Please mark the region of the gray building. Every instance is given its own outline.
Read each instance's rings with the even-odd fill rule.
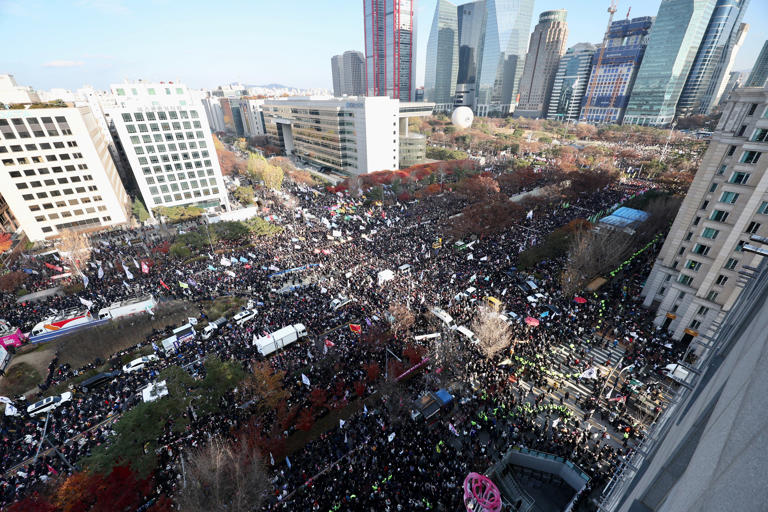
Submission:
[[[568,33],[568,28],[566,20],[567,10],[553,10],[542,12],[531,36],[520,85],[520,98],[514,113],[516,117],[523,117],[540,118],[545,116],[548,111],[549,100],[560,59],[565,52]]]
[[[746,81],[745,86],[750,87],[763,87],[768,79],[768,41],[766,40],[761,51],[749,76]]]
[[[413,101],[415,97],[416,50],[417,46],[416,35],[416,0],[363,0],[364,16],[366,96],[386,96],[403,101]]]
[[[741,23],[750,0],[717,0],[714,10],[680,96],[677,107],[677,115],[683,116],[707,113],[711,108],[721,87],[728,76],[736,51],[746,35],[747,25]]]
[[[497,115],[505,115],[514,110],[525,59],[529,31],[533,14],[534,0],[486,0],[486,19],[482,42],[482,56],[477,74],[475,112],[478,116]]]
[[[655,323],[663,329],[670,331],[675,339],[693,340],[709,333],[726,312],[732,309],[741,291],[737,284],[741,271],[756,265],[758,257],[743,250],[751,235],[768,236],[768,156],[761,157],[768,149],[768,88],[743,88],[734,90],[712,137],[711,142],[643,289],[644,305],[656,311]]]
[[[736,88],[743,86],[743,85],[748,77],[749,73],[744,71],[732,71],[729,75],[727,82],[724,85],[722,93],[720,95],[717,107],[718,110],[727,102],[731,92]]]
[[[482,55],[482,45],[487,12],[485,0],[480,0],[473,2],[457,6],[457,15],[459,39],[459,61],[455,99],[455,106],[474,106],[476,81]]]
[[[565,54],[560,60],[550,97],[547,115],[547,119],[571,122],[578,120],[592,65],[592,59],[597,47],[590,43],[578,43],[567,50]]]
[[[680,384],[670,381],[671,388],[677,388],[672,402],[652,426],[639,447],[626,460],[621,474],[615,476],[604,491],[599,510],[607,512],[708,512],[765,510],[768,499],[764,468],[768,467],[768,446],[765,425],[768,421],[768,410],[765,406],[765,392],[768,388],[768,336],[768,267],[763,257],[758,268],[742,277],[743,290],[738,301],[706,344],[700,358],[680,369]],[[763,245],[756,244],[756,250],[768,254]]]
[[[333,84],[333,92],[335,97],[340,97],[345,95],[356,96],[365,94],[365,59],[361,51],[347,51],[342,54],[333,56],[331,61]]]
[[[425,100],[436,104],[436,110],[447,112],[452,110],[459,65],[458,22],[457,8],[454,4],[446,0],[438,0],[427,46],[425,81]]]
[[[653,126],[667,126],[673,122],[676,111],[677,103],[714,9],[716,0],[662,0],[656,19],[650,31],[648,45],[638,72],[624,116],[623,123]]]

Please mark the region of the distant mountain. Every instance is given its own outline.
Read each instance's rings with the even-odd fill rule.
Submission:
[[[270,83],[272,84],[260,85],[246,85],[246,87],[251,88],[257,88],[257,87],[269,89],[293,89],[293,87],[290,87],[285,85],[274,83]]]

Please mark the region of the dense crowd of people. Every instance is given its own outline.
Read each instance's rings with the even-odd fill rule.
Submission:
[[[180,344],[174,353],[164,353],[159,343],[175,325],[115,354],[114,360],[139,348],[156,347],[160,360],[135,373],[123,373],[104,386],[75,392],[73,400],[47,415],[29,418],[24,400],[14,398],[20,415],[4,417],[0,430],[3,476],[0,482],[0,505],[12,503],[40,483],[73,470],[69,466],[111,439],[113,420],[141,400],[140,393],[163,369],[175,364],[200,377],[207,354],[241,363],[248,372],[265,359],[274,370],[284,370],[288,409],[306,406],[314,389],[326,390],[329,402],[344,405],[353,401],[352,383],[369,381],[360,398],[371,397],[386,386],[383,375],[369,379],[365,369],[374,363],[385,373],[390,353],[402,355],[405,345],[421,346],[421,354],[430,355],[436,343],[457,344],[462,364],[447,369],[432,361],[398,387],[398,396],[381,393],[363,409],[297,451],[269,461],[271,491],[264,510],[455,510],[462,498],[462,481],[470,471],[484,472],[514,445],[566,457],[590,475],[590,488],[599,489],[616,470],[643,432],[626,401],[607,403],[599,396],[610,369],[620,361],[596,360],[589,351],[617,340],[626,350],[622,368],[634,363],[631,373],[646,384],[641,393],[658,398],[657,370],[680,356],[682,349],[655,328],[637,301],[645,272],[660,246],[650,248],[623,270],[622,278],[611,281],[581,304],[562,294],[557,280],[563,261],[540,261],[530,274],[516,270],[518,254],[564,224],[610,208],[647,187],[643,182],[625,182],[585,195],[563,207],[541,208],[499,235],[464,240],[461,246],[448,238],[452,217],[467,205],[467,200],[451,192],[408,203],[374,203],[342,193],[332,194],[303,185],[288,185],[283,192],[263,191],[270,218],[284,229],[276,236],[252,240],[247,248],[234,242],[217,242],[215,256],[182,261],[157,248],[179,234],[154,228],[120,231],[94,237],[91,258],[85,268],[88,283],[80,293],[53,295],[19,304],[10,293],[0,298],[3,319],[27,332],[49,314],[88,306],[93,314],[117,301],[149,293],[162,302],[171,298],[197,303],[225,295],[246,296],[257,317],[241,326],[231,322],[209,339],[196,338]],[[249,423],[248,410],[238,408],[238,394],[228,393],[229,406],[214,416],[196,418],[181,435],[169,429],[163,437],[155,493],[172,495],[180,486],[179,453],[205,443],[213,434],[225,436]],[[469,326],[484,296],[495,296],[520,318],[539,319],[537,328],[520,321],[511,325],[516,347],[489,359],[428,313],[431,306],[443,307],[459,325]],[[452,390],[456,403],[433,423],[419,422],[402,413],[422,393],[440,386]],[[294,323],[304,323],[311,338],[265,358],[253,347],[252,339]],[[389,328],[388,307],[394,304],[405,304],[417,318],[409,333],[376,345],[361,341]],[[51,287],[51,267],[64,265],[54,253],[34,258],[22,258],[16,265],[33,270],[25,286],[31,292]],[[75,369],[52,362],[41,391],[97,366],[97,362]],[[533,279],[544,298],[532,302],[519,285]],[[411,334],[437,332],[443,336],[437,342],[415,343]],[[589,386],[589,397],[569,392],[568,382]],[[330,303],[338,297],[355,299],[336,311]],[[379,284],[379,271],[393,269],[393,279]],[[180,228],[206,230],[207,225],[192,222]],[[48,443],[33,463],[45,430]],[[590,367],[597,370],[595,379],[581,378]],[[361,333],[351,332],[347,325],[359,323]],[[297,428],[289,425],[283,435],[290,436]],[[563,358],[561,348],[576,346]],[[476,291],[460,296],[470,285]],[[55,445],[61,455],[46,450]]]

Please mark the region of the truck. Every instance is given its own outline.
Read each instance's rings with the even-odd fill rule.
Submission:
[[[13,347],[17,348],[23,345],[26,340],[26,338],[20,329],[12,326],[5,320],[0,320],[0,347],[6,348]]]
[[[30,333],[30,338],[53,332],[68,329],[91,322],[95,320],[89,310],[82,311],[74,310],[70,310],[52,317],[47,318],[34,326]]]
[[[144,313],[153,309],[156,305],[156,301],[152,295],[145,295],[113,303],[112,305],[101,309],[98,314],[99,319],[110,319],[114,320],[123,317]]]
[[[266,356],[296,341],[300,338],[307,336],[306,328],[303,324],[299,323],[293,325],[287,326],[259,338],[254,337],[253,344],[262,356]]]
[[[414,407],[411,412],[411,416],[413,420],[423,419],[428,421],[442,410],[450,408],[453,403],[454,398],[446,389],[441,389],[435,392],[428,391],[415,402]]]
[[[183,342],[195,338],[196,334],[193,326],[189,323],[187,323],[173,330],[172,335],[166,338],[161,341],[162,349],[165,353],[167,355],[177,350],[179,345]]]
[[[208,340],[214,333],[217,330],[227,323],[227,319],[225,317],[221,317],[209,323],[203,328],[201,337],[205,340]]]

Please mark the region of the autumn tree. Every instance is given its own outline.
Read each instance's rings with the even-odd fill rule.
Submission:
[[[60,512],[133,512],[144,503],[144,498],[151,490],[151,479],[140,477],[127,466],[116,466],[106,474],[82,472],[75,473],[67,478],[55,491],[53,501]]]
[[[78,275],[82,275],[81,267],[87,264],[91,254],[92,249],[90,240],[85,233],[70,228],[59,232],[61,237],[57,240],[56,246],[64,261],[68,263],[75,270]]]
[[[409,330],[413,325],[415,321],[415,318],[413,314],[407,306],[401,303],[394,303],[390,305],[389,310],[388,310],[391,316],[391,328],[393,333],[396,337],[401,334]]]
[[[0,232],[0,254],[1,254],[7,251],[12,247],[13,243],[12,234],[5,232]]]
[[[256,153],[251,153],[248,163],[248,173],[253,178],[262,181],[266,187],[275,190],[281,190],[284,175],[284,171],[278,166],[272,164],[264,157]]]
[[[142,223],[149,219],[149,213],[146,208],[143,202],[138,198],[134,198],[132,202],[132,213],[138,222]]]
[[[483,355],[489,360],[502,350],[508,347],[512,340],[512,333],[510,328],[506,321],[497,313],[492,309],[486,306],[479,308],[472,323],[472,329],[479,341],[478,348]]]
[[[268,486],[269,478],[259,453],[244,440],[233,444],[215,437],[206,446],[187,452],[184,456],[186,462],[185,467],[184,482],[177,494],[176,499],[179,509],[188,512],[248,512],[259,509],[264,499]]]
[[[240,186],[235,189],[234,194],[235,198],[243,205],[251,205],[254,201],[254,192],[253,187],[249,186]]]
[[[252,405],[258,412],[265,413],[276,409],[279,404],[287,400],[290,395],[283,385],[284,371],[275,371],[267,361],[264,361],[254,364],[251,374],[246,377],[242,387],[243,393],[245,397],[252,400]]]
[[[487,176],[478,175],[462,180],[459,184],[457,192],[472,202],[483,201],[488,199],[498,194],[500,190],[499,183],[494,179]]]
[[[14,271],[0,276],[0,291],[8,292],[12,292],[21,287],[28,277],[26,273],[22,271]]]

